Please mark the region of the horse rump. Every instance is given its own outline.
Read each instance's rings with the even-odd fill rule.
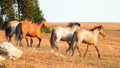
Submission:
[[[52,29],[52,31],[50,39],[51,48],[54,49],[54,48],[58,49],[58,48],[55,43],[56,39],[57,39],[56,36],[55,29]]]
[[[16,33],[16,39],[17,41],[21,39],[22,29],[22,23],[19,23],[16,28],[15,35]]]
[[[5,30],[5,35],[9,43],[10,39],[11,30],[11,26],[7,26],[7,28]]]

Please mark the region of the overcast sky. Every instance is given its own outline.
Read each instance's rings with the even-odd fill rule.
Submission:
[[[73,21],[80,22],[120,22],[120,0],[39,0],[40,7],[42,10],[44,14],[44,16],[48,22],[75,22]]]

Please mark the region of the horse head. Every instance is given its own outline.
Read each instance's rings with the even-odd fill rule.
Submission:
[[[95,31],[95,30],[99,31],[99,35],[100,33],[103,37],[107,34],[106,33],[102,25],[100,25],[95,27],[89,30],[91,31]]]
[[[78,29],[80,28],[80,23],[76,22],[72,22],[68,24],[67,27]]]
[[[43,26],[47,27],[47,22],[45,18],[40,19],[36,20],[36,23],[38,23],[42,25]]]
[[[107,34],[106,33],[102,25],[101,25],[99,26],[98,27],[99,32],[103,37]]]

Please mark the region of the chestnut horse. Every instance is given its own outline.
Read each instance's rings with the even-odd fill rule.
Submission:
[[[52,34],[51,35],[50,42],[52,50],[53,53],[56,48],[58,51],[58,44],[56,44],[60,41],[65,41],[69,44],[69,48],[65,51],[67,52],[72,48],[71,43],[73,34],[76,30],[80,28],[80,24],[78,23],[69,23],[68,27],[63,28],[65,27],[56,27],[52,29]]]
[[[23,21],[21,22],[23,23],[19,23],[16,29],[16,37],[19,42],[20,40],[19,44],[22,45],[21,41],[24,37],[29,36],[30,37],[34,37],[38,38],[39,42],[37,46],[38,47],[39,47],[41,42],[41,36],[40,35],[41,31],[40,33],[41,26],[43,26],[47,27],[47,23],[45,19],[46,18],[42,18],[39,22],[32,23],[32,21],[27,19]],[[27,46],[29,46],[27,37],[26,39],[27,43]],[[33,41],[31,38],[31,44],[30,42],[31,46],[32,48],[32,45]],[[17,44],[18,46],[18,41]]]
[[[80,29],[75,32],[74,33],[72,41],[72,44],[70,45],[74,45],[74,47],[72,51],[72,57],[74,54],[74,52],[77,47],[77,51],[78,50],[80,56],[81,56],[79,48],[80,43],[84,43],[87,44],[87,48],[84,54],[84,58],[85,57],[88,50],[89,45],[93,45],[97,51],[98,55],[98,58],[100,58],[100,55],[99,50],[96,45],[98,38],[98,34],[102,34],[100,35],[105,36],[105,34],[106,34],[102,25],[98,26],[97,26],[92,29],[88,31],[83,29]],[[76,42],[75,44],[73,43]]]
[[[16,30],[17,25],[21,22],[15,20],[14,21],[10,21],[8,24],[6,29],[5,30],[5,35],[7,39],[8,42],[11,42],[11,39]]]

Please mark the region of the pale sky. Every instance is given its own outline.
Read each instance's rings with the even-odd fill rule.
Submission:
[[[40,8],[42,9],[44,16],[48,22],[75,22],[73,21],[78,22],[120,22],[120,0],[39,0]]]

